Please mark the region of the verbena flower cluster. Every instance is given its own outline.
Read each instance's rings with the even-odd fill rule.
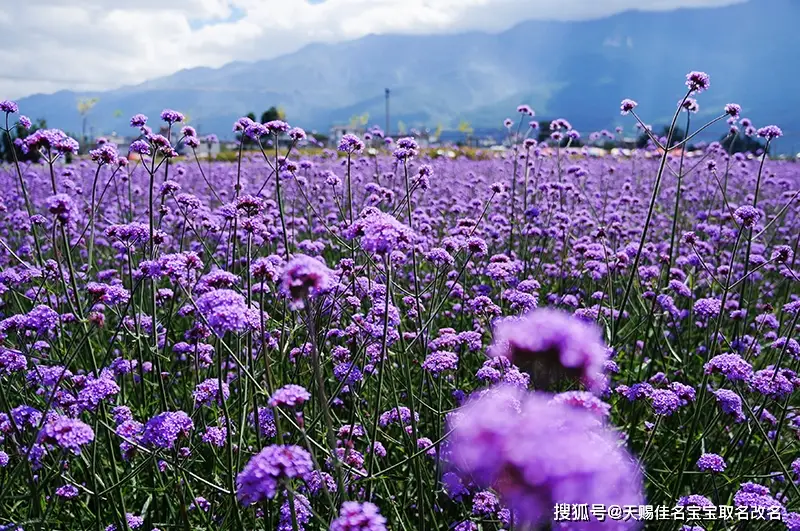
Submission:
[[[201,135],[179,110],[129,118],[136,139],[128,146],[83,146],[59,130],[34,130],[13,101],[0,102],[19,163],[0,168],[0,529],[132,529],[331,530],[444,529],[467,530],[650,528],[639,506],[686,507],[685,529],[708,529],[704,513],[731,505],[740,516],[779,515],[775,528],[800,529],[800,265],[800,171],[795,163],[770,160],[766,152],[783,134],[776,125],[755,126],[735,102],[713,111],[703,100],[712,88],[708,74],[695,71],[676,81],[676,124],[697,132],[704,112],[730,124],[726,142],[703,145],[657,136],[642,119],[650,110],[629,98],[619,104],[628,130],[638,125],[643,147],[598,155],[592,148],[624,138],[624,129],[580,134],[566,118],[552,119],[546,132],[528,104],[507,120],[507,150],[427,149],[419,134],[394,139],[377,127],[338,139],[330,150],[282,119],[260,124],[244,116],[231,127],[240,143],[229,162],[197,159],[199,146],[219,139]],[[588,516],[564,521],[585,504],[637,508],[619,519]],[[762,151],[745,155],[731,151],[746,137]]]

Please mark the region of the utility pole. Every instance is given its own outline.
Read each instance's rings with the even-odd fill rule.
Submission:
[[[390,89],[386,87],[385,92],[385,136],[388,137],[390,136]]]

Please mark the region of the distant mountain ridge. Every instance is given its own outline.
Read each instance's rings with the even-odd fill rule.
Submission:
[[[754,0],[724,7],[655,12],[630,11],[602,19],[569,22],[527,21],[499,34],[475,32],[445,35],[375,35],[336,44],[313,44],[288,55],[252,63],[234,62],[217,69],[195,68],[133,86],[97,93],[61,92],[22,98],[19,106],[33,118],[44,117],[51,126],[80,132],[81,119],[75,106],[78,98],[88,96],[100,97],[88,120],[97,133],[128,132],[128,118],[138,111],[156,117],[162,108],[175,108],[188,114],[199,131],[231,137],[231,124],[238,117],[252,111],[258,115],[272,105],[283,106],[291,124],[326,132],[332,124],[349,122],[351,116],[369,113],[371,123],[384,124],[384,88],[391,88],[392,130],[398,125],[454,128],[464,118],[474,127],[496,127],[522,103],[530,104],[541,118],[566,117],[582,132],[623,125],[630,128],[633,121],[619,116],[619,100],[628,97],[638,100],[642,116],[651,124],[666,123],[682,93],[685,73],[702,69],[711,75],[711,90],[699,96],[701,118],[716,115],[728,101],[740,103],[757,125],[776,123],[785,129],[789,143],[795,130],[800,144],[800,75],[795,64],[800,35],[795,26],[800,18],[800,2],[793,0]],[[713,133],[724,131],[724,124]]]

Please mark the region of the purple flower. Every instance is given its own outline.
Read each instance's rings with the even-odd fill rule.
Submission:
[[[654,410],[657,415],[669,416],[678,410],[681,404],[679,397],[672,390],[659,389],[651,391],[649,398]]]
[[[251,459],[237,477],[237,496],[244,505],[248,505],[273,498],[277,494],[280,483],[296,478],[305,479],[313,471],[313,464],[310,454],[303,448],[293,445],[272,445],[265,448]]]
[[[796,479],[800,481],[800,458],[798,458],[793,461],[790,466],[791,469],[794,474]]]
[[[569,391],[554,395],[552,402],[558,404],[563,404],[578,408],[587,410],[601,418],[605,419],[609,417],[611,407],[608,403],[604,402],[589,392],[581,391]]]
[[[3,451],[0,451],[0,468],[3,468],[7,466],[9,462],[9,457],[7,453]]]
[[[115,146],[110,144],[102,144],[99,148],[89,151],[89,154],[92,161],[96,162],[100,165],[108,165],[117,163],[119,155]]]
[[[25,129],[30,129],[32,125],[32,122],[30,118],[24,115],[21,115],[18,121],[20,126]]]
[[[693,98],[686,98],[678,102],[679,107],[686,111],[690,113],[697,113],[699,110],[699,105],[697,101]]]
[[[91,295],[103,303],[112,306],[114,306],[127,303],[130,298],[130,293],[122,285],[112,285],[94,282],[90,282],[86,284],[86,291]]]
[[[768,125],[757,130],[757,135],[770,141],[776,138],[783,136],[783,132],[778,126],[772,125]]]
[[[244,130],[245,135],[250,138],[254,140],[259,140],[260,138],[269,134],[269,130],[265,125],[260,123],[255,122],[249,124]]]
[[[754,373],[749,381],[750,386],[758,392],[765,396],[776,400],[780,400],[790,395],[794,390],[794,386],[791,381],[781,370],[775,371],[774,367],[771,366]]]
[[[719,299],[711,298],[703,298],[696,301],[693,308],[695,313],[701,318],[707,319],[718,316],[721,310],[721,302]]]
[[[496,513],[500,505],[499,501],[496,495],[489,491],[480,491],[473,496],[472,505],[472,514],[486,517],[490,517]]]
[[[67,225],[75,215],[75,208],[73,200],[68,194],[60,193],[47,198],[46,204],[50,213],[54,214],[57,220],[61,223]]]
[[[66,135],[63,131],[56,129],[40,129],[31,134],[23,140],[22,151],[41,151],[51,154],[49,155],[77,154],[79,149],[79,145],[77,141]]]
[[[397,140],[397,146],[392,155],[399,160],[405,161],[417,155],[418,153],[418,146],[415,140],[411,137],[405,137]]]
[[[167,449],[174,447],[177,440],[180,436],[187,436],[194,429],[194,425],[190,417],[184,411],[167,411],[159,414],[150,419],[145,425],[141,440],[143,445]]]
[[[785,509],[782,503],[772,496],[769,489],[767,487],[751,482],[742,483],[740,488],[734,495],[734,505],[737,507],[759,508],[768,510],[772,508],[779,508],[781,515],[785,514]]]
[[[162,111],[160,116],[162,120],[170,124],[178,123],[183,122],[185,118],[183,114],[177,111],[166,109]]]
[[[24,371],[27,367],[27,358],[20,352],[2,347],[0,347],[0,375],[7,375],[15,372]]]
[[[126,513],[126,518],[127,524],[130,529],[136,529],[142,526],[144,522],[144,517],[134,515],[130,513]],[[105,528],[105,531],[117,531],[117,527],[114,523]]]
[[[595,415],[587,411],[551,402],[548,398],[507,387],[489,390],[471,400],[463,407],[450,415],[448,423],[453,432],[450,438],[451,466],[483,487],[492,486],[520,521],[532,524],[542,523],[551,518],[553,503],[594,503],[638,505],[643,500],[640,474],[628,454],[619,447],[616,436],[605,431]]]
[[[445,472],[442,476],[442,483],[447,496],[451,499],[458,501],[465,495],[469,493],[468,489],[464,485],[460,477],[455,472]]]
[[[634,109],[638,106],[637,102],[631,99],[623,99],[621,103],[620,109],[622,115],[627,115]]]
[[[296,127],[289,130],[288,135],[291,139],[297,142],[304,140],[307,138],[306,132],[300,128]]]
[[[272,255],[270,256],[257,258],[251,263],[250,272],[253,278],[260,281],[265,281],[274,282],[279,279],[284,266],[284,262],[282,258],[276,255]]]
[[[285,266],[281,275],[281,289],[284,294],[290,297],[292,309],[302,309],[304,305],[304,298],[309,297],[314,298],[324,293],[331,288],[334,282],[332,271],[322,261],[303,254],[296,254]]]
[[[40,444],[47,443],[55,444],[64,449],[69,450],[76,454],[80,454],[81,447],[88,444],[94,440],[94,432],[90,426],[77,419],[61,416],[55,416],[47,421],[40,432],[37,440]]]
[[[790,246],[784,245],[780,245],[775,247],[769,258],[777,263],[787,263],[792,261],[793,255],[793,251]]]
[[[580,380],[591,391],[597,393],[603,390],[605,383],[603,369],[607,356],[600,332],[596,326],[575,318],[562,311],[547,309],[537,309],[517,319],[506,318],[495,325],[494,342],[488,352],[490,356],[504,356],[539,381],[539,386],[549,383],[559,374],[570,379]]]
[[[746,228],[752,228],[760,219],[761,215],[757,209],[751,206],[743,206],[736,209],[733,215],[737,222]]]
[[[800,342],[792,338],[780,337],[773,341],[770,345],[771,348],[782,350],[780,349],[785,349],[786,352],[795,359],[800,358]]]
[[[373,207],[369,207],[364,210],[356,221],[347,229],[346,236],[350,239],[361,237],[361,246],[366,252],[387,255],[396,250],[408,250],[416,240],[416,235],[410,228],[399,221],[393,216],[380,211]]]
[[[11,410],[11,417],[19,428],[23,428],[26,424],[32,427],[37,427],[42,418],[41,412],[31,406],[21,405]]]
[[[693,494],[692,495],[680,497],[677,502],[677,505],[680,506],[709,507],[714,506],[713,502],[706,497],[701,495]]]
[[[311,397],[310,393],[303,387],[295,384],[289,384],[276,390],[269,399],[269,405],[272,407],[276,407],[283,406],[292,408],[300,406]]]
[[[265,123],[264,125],[269,132],[273,134],[286,133],[291,130],[291,126],[287,122],[280,120],[273,120]]]
[[[436,457],[436,446],[430,438],[424,437],[420,437],[417,441],[417,447],[422,450],[426,450],[425,454],[430,457]]]
[[[274,414],[271,408],[265,407],[258,407],[258,426],[262,435],[272,439],[277,433],[274,418]],[[250,420],[253,425],[255,425],[255,420],[251,412],[251,416]]]
[[[385,427],[390,424],[398,422],[405,426],[411,426],[411,413],[410,409],[404,406],[400,406],[382,413],[379,418],[379,422],[380,426]],[[415,422],[419,422],[419,413],[415,411],[414,418]]]
[[[304,531],[304,524],[307,524],[313,516],[310,503],[306,497],[299,493],[294,493],[293,497],[294,513],[294,518],[297,525],[297,531]],[[279,511],[279,519],[277,531],[294,531],[295,528],[293,522],[292,511],[289,504],[290,502],[287,494]]]
[[[151,152],[150,145],[146,141],[142,140],[136,140],[130,144],[129,148],[129,152],[136,153],[142,155],[149,155]]]
[[[531,117],[535,116],[535,114],[533,110],[529,105],[524,104],[517,107],[517,112]]]
[[[218,447],[224,447],[226,443],[227,433],[227,428],[223,427],[209,426],[201,437],[201,441],[207,444]]]
[[[725,114],[730,116],[733,118],[739,118],[741,111],[741,106],[737,104],[733,103],[725,104],[724,110]]]
[[[343,503],[340,509],[339,516],[330,524],[330,531],[387,531],[386,520],[380,513],[379,509],[375,504],[368,502],[347,501]]]
[[[196,305],[200,313],[207,321],[214,332],[221,336],[228,332],[243,332],[249,327],[248,311],[244,297],[235,291],[227,289],[217,289],[201,295],[196,301]]]
[[[446,351],[437,351],[429,354],[428,355],[422,364],[422,368],[434,375],[438,375],[446,371],[453,371],[457,369],[458,365],[458,357],[455,353]]]
[[[364,375],[356,364],[346,362],[335,365],[333,371],[337,380],[344,381],[349,384],[353,384],[362,380]]]
[[[724,471],[727,465],[722,457],[717,454],[709,453],[703,453],[696,463],[699,470],[704,471],[709,471],[717,473],[725,472]]]
[[[476,373],[476,377],[483,382],[494,384],[501,382],[511,385],[517,386],[523,389],[527,389],[530,383],[530,375],[526,373],[521,372],[517,366],[511,364],[508,359],[503,356],[496,357],[487,359]]]
[[[681,405],[685,405],[689,402],[694,401],[696,397],[696,393],[694,388],[688,385],[678,382],[673,382],[669,384],[669,389],[678,396],[682,400]]]
[[[745,381],[749,379],[753,373],[752,366],[738,354],[722,354],[713,357],[705,364],[704,369],[706,374],[711,374],[717,372],[722,373],[729,381]]]
[[[343,135],[338,145],[338,150],[350,154],[356,153],[360,153],[365,147],[363,142],[356,136],[352,134],[348,133]]]
[[[222,382],[221,386],[218,378],[209,378],[197,385],[193,394],[196,405],[210,405],[214,404],[221,405],[223,401],[229,397],[230,393],[228,383]]]
[[[742,402],[740,397],[735,392],[725,389],[718,389],[714,394],[724,413],[731,414],[736,418],[737,422],[742,422],[745,418],[742,409]]]
[[[329,493],[337,492],[337,485],[335,480],[329,473],[313,470],[305,480],[309,493],[313,495],[323,494],[326,488]]]
[[[145,126],[147,122],[148,118],[145,114],[135,114],[130,120],[130,127],[140,128]]]
[[[686,85],[690,91],[699,93],[708,89],[710,84],[710,78],[705,72],[693,71],[686,75]]]
[[[7,114],[13,114],[18,112],[18,106],[15,102],[8,100],[2,100],[0,103],[0,111],[1,111]]]
[[[112,379],[111,375],[103,372],[100,378],[90,378],[86,379],[77,399],[75,406],[78,411],[95,411],[102,402],[118,394],[120,390],[119,385]]]
[[[782,310],[785,312],[793,315],[800,312],[800,300],[797,300],[783,305]]]
[[[78,489],[72,485],[69,484],[60,486],[56,489],[55,494],[60,497],[66,499],[71,499],[77,497],[79,493]]]

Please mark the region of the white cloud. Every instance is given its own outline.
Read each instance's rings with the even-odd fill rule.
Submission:
[[[290,52],[314,41],[332,42],[356,38],[373,33],[440,33],[470,30],[500,31],[526,19],[578,19],[600,17],[628,9],[664,10],[679,7],[698,7],[730,4],[740,0],[337,0],[311,4],[304,0],[137,0],[131,3],[114,0],[9,0],[15,6],[0,13],[0,98],[16,98],[36,92],[51,92],[62,89],[102,90],[135,83],[196,66],[217,67],[234,60],[259,60]]]

